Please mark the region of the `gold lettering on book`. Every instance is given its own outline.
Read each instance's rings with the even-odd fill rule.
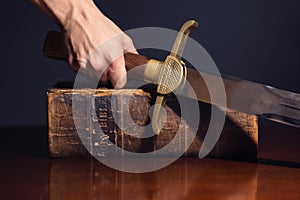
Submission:
[[[100,156],[105,157],[107,153],[109,146],[113,145],[109,140],[109,136],[102,134],[100,134],[97,140],[97,141],[94,142],[94,147],[96,151],[93,152],[97,154],[97,156]]]
[[[106,103],[105,99],[100,99],[99,115],[99,123],[101,128],[108,128],[108,122],[107,124],[108,114],[108,110],[107,101]]]

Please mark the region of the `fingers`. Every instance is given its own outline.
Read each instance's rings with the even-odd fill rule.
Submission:
[[[94,42],[98,43],[94,36],[87,39],[81,39],[83,38],[78,36],[81,34],[73,35],[69,35],[66,41],[69,55],[69,63],[71,67],[74,71],[78,71],[80,68],[80,72],[92,81],[99,81],[105,85],[110,82],[113,87],[118,89],[123,88],[126,84],[127,79],[126,76],[126,70],[124,56],[123,54],[128,52],[138,54],[130,37],[129,37],[123,32],[118,32],[120,33],[109,35],[107,39],[104,37],[98,46],[94,47]]]
[[[120,56],[111,63],[109,68],[108,71],[108,78],[111,83],[112,84],[114,88],[119,89],[124,87],[127,81],[125,63],[123,54],[122,56]]]
[[[94,68],[94,74],[97,74],[98,80],[100,79],[100,82],[106,84],[104,83],[110,82],[113,87],[117,89],[123,88],[126,84],[127,80],[126,74],[126,70],[124,56],[123,54],[127,52],[137,53],[131,39],[123,33],[117,35],[106,41],[94,49],[89,56],[89,60],[92,66],[88,67],[89,71]]]
[[[120,44],[122,43],[117,39],[112,39],[103,43],[97,47],[92,51],[88,57],[89,63],[85,70],[89,72],[90,76],[94,76],[98,81],[99,79],[102,84],[106,85],[109,81],[113,87],[118,89],[124,87],[126,83],[126,71],[124,58],[123,53],[123,48]]]

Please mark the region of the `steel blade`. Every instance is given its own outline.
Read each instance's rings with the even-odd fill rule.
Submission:
[[[225,90],[227,100],[226,107],[231,109],[263,117],[271,120],[290,125],[300,128],[300,94],[295,93],[279,89],[266,85],[236,78],[224,75],[221,75]],[[192,68],[187,68],[187,80],[192,87],[188,87],[184,86],[178,93],[183,96],[191,98],[195,98],[194,94],[196,94],[197,100],[212,104],[210,93],[207,86],[207,79],[211,83],[216,83],[220,76],[212,73],[204,72],[199,73],[198,71]],[[218,105],[218,102],[216,106],[224,107],[224,105]]]

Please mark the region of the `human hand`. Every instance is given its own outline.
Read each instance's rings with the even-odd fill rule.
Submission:
[[[122,88],[126,83],[126,72],[124,58],[123,54],[128,52],[137,53],[130,37],[129,37],[115,24],[101,12],[92,0],[38,0],[29,0],[33,3],[38,6],[41,10],[55,21],[61,28],[64,35],[67,48],[68,60],[71,68],[78,72],[79,68],[88,78],[105,83],[109,82],[116,88]]]
[[[70,66],[76,71],[80,69],[89,78],[93,80],[100,80],[101,83],[106,83],[110,82],[115,88],[122,88],[126,83],[126,72],[124,58],[123,54],[127,52],[132,52],[137,53],[130,37],[125,34],[122,30],[109,19],[101,13],[97,7],[92,5],[84,10],[84,14],[71,17],[65,20],[65,22],[62,27],[65,36],[65,40],[68,52],[69,62]]]

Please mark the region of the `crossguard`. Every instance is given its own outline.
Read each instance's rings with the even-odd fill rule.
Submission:
[[[164,96],[184,86],[186,78],[186,68],[184,63],[181,59],[183,52],[188,36],[190,32],[198,27],[198,23],[194,20],[189,20],[183,24],[177,36],[172,48],[170,55],[166,57],[165,61],[159,61],[152,59],[148,62],[147,66],[144,73],[144,77],[145,81],[157,84],[157,96],[153,111],[152,120],[152,128],[154,132],[158,135],[162,129],[162,125],[160,119],[162,108],[166,101]]]

